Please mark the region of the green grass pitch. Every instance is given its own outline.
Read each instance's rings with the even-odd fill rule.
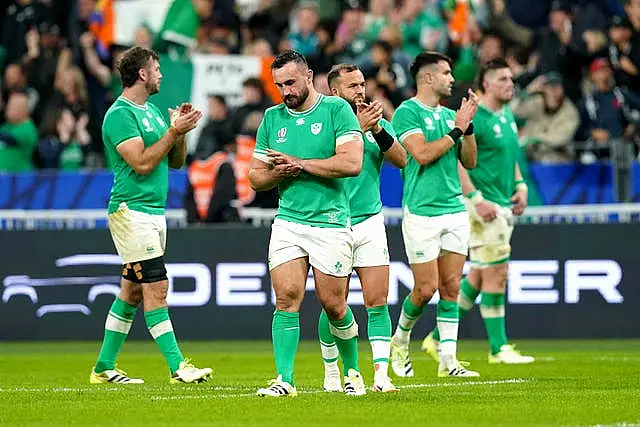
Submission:
[[[420,351],[418,342],[411,343],[416,377],[409,379],[393,378],[402,391],[392,394],[370,394],[360,398],[321,392],[323,372],[318,343],[309,341],[301,343],[296,361],[297,398],[281,399],[257,398],[254,391],[275,375],[270,342],[183,342],[183,351],[199,366],[214,367],[214,379],[208,383],[197,385],[170,385],[164,360],[152,341],[126,343],[118,364],[131,375],[145,378],[145,385],[92,385],[88,383],[89,372],[97,354],[99,344],[83,342],[0,343],[0,426],[38,425],[43,426],[386,426],[625,426],[640,425],[640,340],[562,341],[518,341],[523,352],[538,357],[536,364],[521,366],[488,365],[486,358],[487,344],[483,341],[461,341],[458,355],[482,374],[479,379],[440,379],[436,377],[436,364]],[[368,386],[372,381],[370,349],[364,340],[361,344],[361,368]]]

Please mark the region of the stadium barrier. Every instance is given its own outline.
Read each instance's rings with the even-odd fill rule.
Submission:
[[[640,288],[635,284],[640,272],[634,238],[638,226],[632,224],[610,224],[534,225],[524,224],[515,229],[507,299],[507,328],[513,338],[555,338],[638,337],[637,308],[640,304]],[[0,263],[0,339],[59,339],[96,340],[102,338],[105,315],[118,290],[120,262],[106,230],[49,230],[0,232],[4,250]],[[246,226],[201,227],[169,230],[166,258],[170,287],[168,300],[179,339],[269,339],[273,300],[266,262],[269,228]],[[400,228],[390,225],[388,232],[391,258],[389,302],[394,325],[403,299],[412,287],[412,276],[405,257]],[[308,293],[302,308],[302,338],[315,338],[319,307],[313,295],[313,281],[311,277],[307,282]],[[366,317],[358,279],[353,278],[349,297],[360,326],[360,337],[366,337]],[[483,324],[476,309],[461,325],[461,338],[481,338],[485,336]],[[421,338],[434,324],[434,309],[432,305],[418,324],[413,338]],[[131,334],[133,339],[148,339],[148,331],[139,312]],[[228,328],[231,318],[235,327]]]

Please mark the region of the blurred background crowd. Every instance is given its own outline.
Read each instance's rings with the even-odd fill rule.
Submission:
[[[152,47],[174,61],[187,61],[193,53],[268,57],[293,47],[305,55],[315,73],[315,88],[328,94],[326,75],[333,64],[352,61],[361,67],[367,81],[367,96],[383,103],[386,118],[391,119],[396,107],[416,91],[407,68],[412,59],[421,50],[439,50],[453,58],[456,89],[450,105],[472,85],[481,65],[497,57],[505,57],[516,76],[517,93],[511,106],[521,126],[523,154],[529,161],[546,163],[579,162],[586,164],[609,159],[612,141],[625,141],[635,149],[640,143],[640,0],[267,0],[171,0],[159,30],[151,27],[141,17],[128,44],[118,44],[104,32],[111,2],[126,4],[135,0],[0,0],[1,45],[0,50],[0,171],[15,172],[36,169],[106,168],[100,130],[103,114],[121,90],[115,66],[120,54],[131,45]],[[192,146],[190,161],[212,159],[216,153],[224,154],[217,161],[223,167],[228,156],[236,152],[238,136],[254,136],[265,108],[277,101],[258,75],[243,81],[241,101],[232,103],[219,94],[208,94],[207,118]],[[216,186],[226,189],[234,176],[217,169]],[[181,83],[166,75],[163,86]]]

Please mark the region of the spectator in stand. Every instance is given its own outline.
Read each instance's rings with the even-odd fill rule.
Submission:
[[[60,81],[63,72],[71,66],[71,50],[63,46],[64,42],[60,37],[60,31],[58,25],[48,21],[40,23],[37,30],[32,28],[25,36],[27,52],[23,58],[22,63],[27,73],[29,83],[39,95],[39,100],[34,112],[33,117],[37,123],[41,120],[45,107],[54,91],[54,85]]]
[[[318,47],[318,39],[316,33],[316,29],[319,21],[318,8],[317,4],[312,1],[304,1],[298,8],[296,12],[296,19],[297,27],[296,31],[289,34],[288,41],[291,48],[306,56],[311,56],[317,53]]]
[[[632,41],[633,31],[633,26],[628,18],[624,17],[614,16],[611,20],[609,31],[609,37],[610,43],[608,47],[609,60],[614,72],[616,82],[621,86],[627,87],[635,93],[640,94],[640,77],[639,73],[640,61],[640,46],[634,46],[634,41]],[[636,43],[640,43],[639,38]]]
[[[89,152],[90,148],[91,138],[87,128],[89,118],[87,114],[84,114],[77,120],[71,112],[67,108],[59,110],[54,122],[46,124],[44,138],[38,143],[38,157],[41,168],[48,169],[77,170],[83,167],[85,155]]]
[[[30,30],[36,28],[42,19],[44,14],[45,5],[31,0],[16,0],[7,8],[4,21],[2,27],[2,41],[1,45],[6,49],[5,63],[12,63],[21,61],[27,50],[26,42],[24,36]]]
[[[314,54],[306,58],[311,69],[316,73],[327,73],[336,62],[336,56],[342,52],[342,48],[335,42],[336,25],[332,22],[323,21],[318,24],[316,32],[316,36],[318,40],[318,48],[315,54]]]
[[[27,77],[21,65],[16,63],[8,65],[5,70],[4,77],[2,84],[2,100],[3,104],[6,104],[13,93],[23,93],[27,96],[28,102],[29,114],[32,115],[39,100],[39,95],[35,89],[27,86]]]
[[[365,78],[375,78],[379,86],[385,91],[387,97],[395,107],[401,104],[407,97],[406,89],[408,78],[402,66],[393,60],[393,48],[389,42],[378,40],[372,45],[370,50],[372,67],[364,70]]]
[[[265,109],[272,105],[271,103],[266,95],[264,87],[261,80],[256,77],[249,78],[243,82],[243,87],[242,91],[243,103],[232,113],[232,131],[234,135],[240,134],[243,125],[246,118],[250,113],[255,112],[263,114]]]
[[[335,34],[335,43],[340,48],[342,55],[338,62],[345,60],[351,60],[364,54],[368,47],[369,47],[365,36],[365,12],[359,2],[355,1],[353,4],[349,4],[343,12]]]
[[[215,153],[223,150],[224,146],[234,139],[234,135],[229,122],[229,115],[227,105],[224,97],[219,95],[210,95],[209,99],[208,120],[199,135],[194,154],[195,159],[204,160],[208,158]]]
[[[526,124],[522,130],[524,141],[529,159],[535,162],[548,163],[561,163],[573,160],[574,148],[572,144],[574,135],[579,125],[579,115],[576,107],[564,94],[562,78],[559,73],[553,72],[538,77],[525,88],[512,102],[511,106],[514,114],[517,118],[526,120]]]
[[[369,10],[365,17],[364,28],[364,37],[368,44],[370,45],[379,39],[380,32],[389,24],[389,18],[393,12],[394,6],[394,0],[369,0]]]
[[[30,171],[33,167],[33,158],[35,149],[37,144],[38,134],[36,127],[29,115],[28,97],[22,93],[17,92],[10,95],[6,109],[6,122],[0,126],[0,172],[19,172]]]
[[[448,43],[447,31],[444,23],[439,13],[439,9],[435,4],[437,0],[403,0],[399,13],[400,23],[403,39],[403,49],[409,56],[413,57],[425,50],[430,50],[445,51],[447,47]]]
[[[586,141],[585,150],[580,157],[581,162],[588,164],[598,159],[607,159],[610,154],[610,145],[613,139],[622,139],[628,124],[625,114],[625,99],[623,93],[615,84],[612,69],[605,58],[596,58],[589,67],[589,71],[592,88],[588,89],[580,105],[581,125],[577,136],[579,140]]]

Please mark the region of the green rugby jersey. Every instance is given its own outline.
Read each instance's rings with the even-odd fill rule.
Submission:
[[[403,171],[403,204],[411,213],[424,216],[436,216],[464,211],[463,197],[457,167],[461,140],[456,142],[454,146],[435,162],[422,166],[407,152],[408,159],[407,164]],[[392,120],[392,124],[401,143],[408,137],[415,134],[423,134],[426,143],[438,140],[450,132],[455,126],[455,111],[442,106],[432,107],[425,105],[414,97],[403,102],[396,111]]]
[[[268,108],[258,130],[254,157],[268,163],[267,148],[303,159],[325,159],[335,155],[336,146],[345,141],[351,140],[354,135],[362,139],[359,123],[350,105],[340,97],[319,95],[313,106],[303,112],[292,111],[283,104]],[[347,184],[347,178],[323,178],[303,172],[299,176],[281,181],[278,186],[280,195],[279,206],[276,217],[287,221],[321,227],[333,228],[346,227],[350,221],[350,213]]]
[[[520,149],[519,142],[518,129],[511,111],[506,105],[497,111],[493,111],[480,104],[473,121],[478,153],[477,167],[468,172],[472,182],[476,189],[480,190],[485,198],[490,201],[504,207],[510,206],[510,200],[515,188],[515,170],[517,158]]]
[[[381,152],[372,132],[367,130],[364,135],[364,154],[362,170],[359,176],[347,178],[348,185],[352,224],[357,224],[363,222],[368,218],[379,213],[382,208],[382,204],[380,196],[380,174],[385,154]],[[396,135],[390,123],[386,119],[381,119],[379,123],[381,127],[387,131],[395,139]]]
[[[102,135],[105,148],[105,152],[114,175],[114,181],[111,191],[108,209],[109,214],[115,212],[121,203],[125,202],[130,209],[151,214],[164,215],[168,190],[168,176],[169,172],[168,157],[164,158],[155,169],[146,175],[139,175],[127,163],[117,151],[118,145],[133,138],[138,137],[142,139],[145,147],[149,147],[162,138],[168,128],[159,109],[152,102],[147,102],[142,106],[120,96],[107,111],[102,126]]]

